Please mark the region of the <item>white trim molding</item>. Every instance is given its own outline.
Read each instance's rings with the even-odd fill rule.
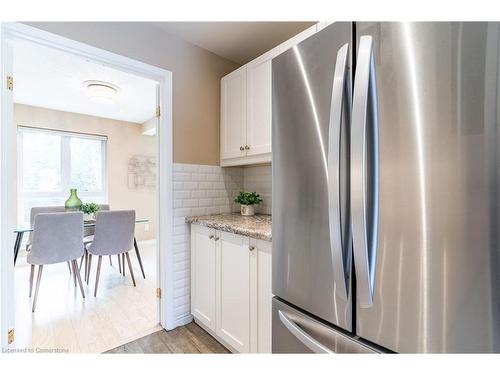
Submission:
[[[1,48],[0,53],[2,77],[0,120],[0,172],[1,176],[0,195],[0,248],[5,250],[0,253],[0,341],[3,348],[8,347],[7,339],[8,331],[14,325],[14,299],[13,282],[14,278],[13,255],[8,249],[12,249],[14,241],[13,229],[15,225],[10,202],[15,202],[17,194],[14,187],[9,182],[16,165],[16,156],[12,143],[15,138],[13,123],[13,93],[6,88],[5,79],[8,71],[12,75],[12,59],[11,46],[12,40],[21,39],[84,57],[113,68],[135,74],[158,82],[158,100],[161,111],[157,135],[158,169],[157,180],[158,221],[159,225],[157,247],[157,284],[162,290],[162,297],[159,301],[159,322],[166,329],[173,329],[179,324],[173,313],[174,298],[173,271],[174,265],[173,242],[173,191],[172,176],[173,150],[172,97],[172,72],[98,48],[18,23],[0,23]]]

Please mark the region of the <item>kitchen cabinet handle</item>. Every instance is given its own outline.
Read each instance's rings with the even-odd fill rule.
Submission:
[[[250,252],[251,251],[255,250],[255,246],[250,245],[249,248]]]
[[[215,237],[214,240],[217,241],[219,240],[219,237]]]
[[[214,239],[214,235],[209,235],[209,239]]]
[[[344,192],[341,188],[341,183],[345,183],[343,179],[341,158],[342,138],[348,136],[342,133],[343,120],[349,126],[351,107],[351,84],[348,65],[349,44],[344,44],[338,51],[336,59],[333,82],[330,112],[327,167],[328,171],[328,201],[330,248],[332,260],[334,278],[337,294],[346,301],[348,300],[352,257],[351,248],[351,237],[349,213],[341,210],[342,206],[349,207],[349,192],[345,191],[346,196],[342,196]],[[343,200],[347,199],[347,205],[342,205]]]
[[[283,324],[289,331],[292,334],[303,344],[313,352],[316,353],[321,353],[332,354],[333,352],[313,338],[313,337],[301,329],[292,319],[287,316],[285,312],[278,310],[278,314],[280,319]]]
[[[240,151],[244,151],[245,148],[242,146],[240,146]]]
[[[372,36],[360,36],[354,88],[351,135],[351,201],[353,246],[359,306],[363,308],[372,307],[374,299],[374,290],[376,263],[378,220],[379,176],[378,143],[378,122],[375,69]]]
[[[247,144],[245,147],[246,150],[249,150],[250,148]]]

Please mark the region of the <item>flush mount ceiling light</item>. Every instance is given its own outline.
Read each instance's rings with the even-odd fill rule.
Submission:
[[[89,99],[95,102],[106,104],[110,104],[114,103],[116,96],[120,90],[118,86],[112,84],[107,82],[94,80],[83,81],[83,86],[86,88]]]

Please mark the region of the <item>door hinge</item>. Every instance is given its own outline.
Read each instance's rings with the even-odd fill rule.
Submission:
[[[13,77],[11,76],[7,76],[6,78],[7,88],[8,90],[13,91]]]
[[[12,344],[14,341],[14,329],[10,329],[8,332],[8,344]]]
[[[160,299],[161,299],[161,288],[157,288],[156,291],[156,297]]]
[[[156,117],[160,117],[160,106],[157,106],[156,109]]]

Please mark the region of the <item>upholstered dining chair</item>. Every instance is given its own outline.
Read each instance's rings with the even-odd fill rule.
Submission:
[[[32,207],[30,211],[30,227],[33,228],[34,224],[34,220],[36,215],[42,213],[48,213],[65,212],[66,210],[65,206],[39,206],[37,207]],[[28,242],[26,245],[26,251],[29,252],[30,250],[33,236],[33,232],[30,232],[29,235]],[[70,274],[71,274],[71,266],[68,261],[68,266]]]
[[[53,264],[64,262],[70,262],[72,267],[75,286],[78,279],[78,281],[82,297],[85,298],[85,294],[83,288],[76,260],[81,257],[83,250],[83,213],[79,212],[67,212],[63,213],[43,213],[37,214],[34,218],[34,223],[31,248],[27,256],[27,262],[31,264],[30,281],[30,290],[29,295],[31,298],[35,270],[35,266],[38,265],[38,270],[36,286],[32,307],[32,311],[35,311],[42,273],[44,265]]]
[[[84,236],[83,240],[84,244],[85,245],[92,242],[93,240],[94,231],[94,227],[84,227]],[[99,207],[99,212],[102,211],[109,211],[110,209],[110,205],[108,204],[100,204]],[[85,249],[85,253],[80,262],[79,269],[81,270],[82,265],[85,257],[87,257],[87,253]],[[109,258],[110,262],[110,265],[112,265],[111,255]],[[86,262],[88,260],[86,259],[85,259]]]
[[[129,251],[134,247],[135,210],[114,210],[108,211],[97,212],[94,237],[92,242],[86,245],[88,256],[88,262],[86,266],[86,280],[89,280],[91,271],[92,260],[92,256],[98,256],[94,295],[96,297],[98,288],[102,257],[112,255],[122,255],[123,268],[125,268],[124,261],[126,257],[130,274],[134,287],[136,286],[135,278],[133,272],[129,255]]]

